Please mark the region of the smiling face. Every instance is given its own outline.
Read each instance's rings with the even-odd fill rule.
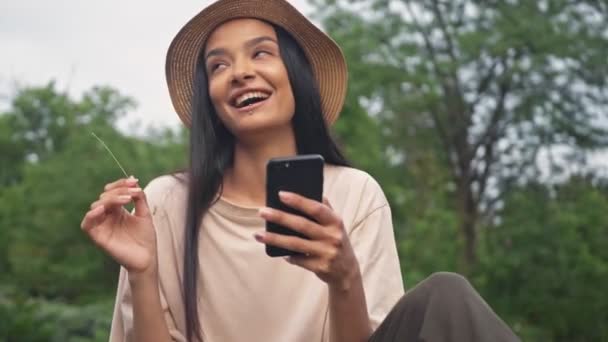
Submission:
[[[208,40],[204,52],[205,64],[209,85],[209,96],[218,115],[226,127],[238,138],[250,132],[262,132],[280,128],[291,129],[291,121],[296,107],[286,68],[281,57],[276,33],[272,26],[262,21],[254,19],[237,19],[226,22],[213,31]]]

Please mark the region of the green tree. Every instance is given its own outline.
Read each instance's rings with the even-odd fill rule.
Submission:
[[[117,279],[117,265],[97,249],[80,230],[81,219],[106,183],[125,176],[105,149],[90,133],[94,132],[106,142],[128,172],[137,176],[143,185],[156,176],[172,172],[184,166],[186,156],[184,131],[177,132],[167,129],[151,130],[143,137],[128,136],[114,127],[115,123],[133,107],[134,101],[107,87],[95,87],[76,100],[56,90],[54,83],[41,87],[23,88],[15,97],[8,111],[0,115],[0,151],[11,151],[1,159],[12,161],[2,165],[2,186],[0,190],[0,308],[0,340],[65,341],[94,341],[107,340],[108,325]]]
[[[504,191],[514,184],[525,182],[538,176],[537,158],[539,151],[551,151],[556,147],[565,147],[572,162],[584,164],[583,152],[605,147],[608,143],[608,136],[605,123],[608,118],[605,108],[608,103],[608,64],[604,63],[608,50],[608,37],[604,34],[608,17],[605,3],[558,0],[538,1],[472,1],[359,0],[355,1],[313,0],[323,25],[345,50],[351,72],[351,106],[362,106],[381,122],[381,132],[388,142],[385,159],[414,177],[418,186],[433,190],[436,182],[419,170],[434,169],[439,180],[452,191],[453,207],[457,214],[459,234],[464,247],[462,257],[464,270],[475,264],[478,229],[493,217]]]
[[[25,147],[22,142],[17,141],[13,136],[11,118],[8,116],[0,116],[0,188],[13,184],[19,181],[24,163]]]
[[[608,339],[608,301],[603,284],[608,283],[608,238],[605,214],[608,210],[608,193],[586,177],[578,177],[553,189],[537,184],[511,189],[505,197],[505,207],[501,212],[502,222],[488,230],[483,241],[477,281],[486,297],[491,298],[496,309],[504,315],[520,333],[523,340],[538,341],[604,341]]]

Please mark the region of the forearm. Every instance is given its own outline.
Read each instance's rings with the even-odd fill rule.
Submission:
[[[356,272],[349,279],[340,284],[330,285],[329,289],[331,336],[331,342],[352,342],[356,341],[367,342],[372,332],[368,314],[361,274],[357,268]]]
[[[160,299],[160,293],[158,285],[158,277],[155,271],[151,274],[143,275],[129,275],[129,281],[131,288],[133,304],[133,333],[135,342],[167,342],[171,340],[166,322],[164,318],[163,311]]]

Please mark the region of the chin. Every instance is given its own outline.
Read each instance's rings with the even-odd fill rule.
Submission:
[[[235,123],[233,133],[238,138],[247,136],[253,134],[257,135],[262,134],[271,134],[273,135],[282,130],[292,130],[291,117],[279,118],[268,115],[264,115],[264,113],[255,113],[247,117],[243,117]]]

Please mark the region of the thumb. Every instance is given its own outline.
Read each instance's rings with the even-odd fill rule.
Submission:
[[[132,196],[135,206],[135,210],[134,215],[138,217],[146,217],[150,215],[150,212],[145,192],[143,190],[138,193]]]
[[[329,207],[329,208],[333,210],[333,208],[330,203],[328,198],[324,196],[323,197],[323,204],[324,204]]]

